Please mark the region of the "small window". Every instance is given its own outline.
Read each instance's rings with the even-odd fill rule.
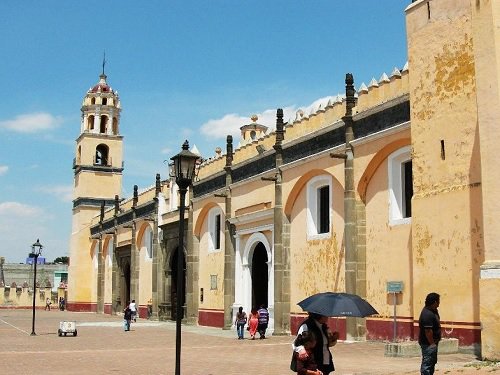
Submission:
[[[411,201],[413,194],[413,182],[411,152],[410,145],[392,153],[388,158],[388,180],[389,202],[389,224],[394,225],[407,224],[410,222],[412,213]]]
[[[256,138],[256,133],[253,129],[250,133],[250,136],[252,140],[255,140]]]
[[[100,119],[100,133],[104,134],[106,133],[107,123],[108,117],[103,115]]]
[[[321,175],[313,178],[307,183],[307,229],[308,239],[324,238],[328,238],[331,234],[332,198],[332,177],[329,175]]]
[[[221,230],[221,215],[219,214],[218,213],[215,217],[215,241],[214,245],[215,249],[220,249],[220,242],[221,238],[220,234]]]
[[[95,165],[108,166],[108,157],[109,147],[104,144],[99,144],[96,149],[95,160]]]
[[[107,105],[107,98],[102,98],[102,105]]]
[[[318,214],[318,233],[328,233],[330,224],[329,215],[329,209],[330,205],[329,198],[330,193],[329,192],[329,185],[320,187],[317,191],[318,197],[317,196]]]
[[[94,115],[90,115],[88,118],[88,128],[89,130],[93,130],[94,128]]]
[[[411,201],[413,194],[413,186],[412,165],[412,161],[410,160],[402,163],[402,189],[403,187],[402,198],[403,205],[402,209],[404,218],[408,218],[411,217]]]
[[[95,105],[96,100],[94,96],[91,100],[91,105]]]
[[[218,207],[214,207],[209,211],[208,218],[208,251],[216,251],[221,250],[222,232],[222,210]]]

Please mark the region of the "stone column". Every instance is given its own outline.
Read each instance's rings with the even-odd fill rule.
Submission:
[[[97,271],[97,313],[103,313],[104,311],[104,263],[102,243],[102,224],[104,217],[105,200],[101,202],[100,215],[99,229],[100,233],[98,243],[97,264],[98,262]]]
[[[123,302],[120,299],[120,285],[119,281],[120,273],[117,260],[116,247],[117,249],[117,216],[119,212],[119,200],[118,195],[115,195],[114,214],[114,225],[113,242],[112,265],[112,314],[116,314],[117,312],[121,312],[121,307]]]
[[[97,285],[97,313],[104,313],[104,289],[105,281],[104,276],[105,260],[103,256],[103,247],[102,234],[101,234],[98,241],[98,251],[97,258],[98,262]]]
[[[274,179],[275,183],[274,229],[273,249],[274,253],[274,328],[273,335],[290,335],[290,281],[289,277],[285,277],[285,273],[289,274],[289,264],[285,261],[289,258],[284,254],[283,237],[283,225],[284,219],[282,199],[282,173],[280,169],[283,163],[282,146],[282,142],[284,138],[283,113],[283,109],[278,109],[276,123],[276,139],[274,147],[275,151],[276,175]]]
[[[230,329],[233,323],[233,307],[235,296],[234,292],[235,276],[235,264],[234,245],[232,237],[232,233],[230,220],[231,216],[231,193],[230,186],[232,183],[232,166],[233,154],[232,135],[227,135],[226,156],[226,164],[225,168],[226,174],[225,216],[225,221],[224,234],[225,240],[224,275],[224,329]]]
[[[356,271],[357,267],[356,246],[356,196],[354,182],[354,157],[351,143],[354,139],[352,110],[355,105],[355,96],[354,83],[352,74],[348,73],[345,80],[346,86],[346,114],[342,119],[344,122],[346,150],[345,169],[344,206],[344,221],[345,265],[345,289],[346,293],[356,294]],[[353,339],[357,338],[357,330],[355,318],[347,318],[346,323],[346,331],[347,339]]]
[[[131,262],[130,269],[131,267],[130,284],[130,300],[135,299],[137,304],[139,299],[139,274],[140,262],[138,250],[136,244],[136,208],[138,201],[138,186],[134,184],[134,190],[132,210],[132,217],[131,242]],[[125,304],[128,301],[124,301]]]
[[[160,174],[156,174],[156,179],[155,202],[154,219],[153,232],[152,265],[152,295],[151,299],[152,311],[152,315],[149,319],[158,319],[158,288],[159,270],[158,263],[160,247],[159,244],[159,230],[158,225],[159,217],[162,213],[159,213],[159,202],[161,191],[161,187]]]
[[[188,192],[188,202],[189,206],[188,213],[186,247],[186,315],[185,317],[187,324],[196,325],[198,321],[198,312],[199,300],[198,283],[199,275],[198,271],[199,263],[199,258],[198,247],[194,248],[193,219],[193,206],[192,202],[193,194],[192,186]]]

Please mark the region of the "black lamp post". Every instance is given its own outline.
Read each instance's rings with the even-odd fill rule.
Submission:
[[[36,288],[36,284],[37,262],[38,258],[41,254],[41,252],[43,247],[41,243],[40,244],[39,239],[37,239],[36,243],[33,244],[31,254],[30,252],[29,257],[34,259],[34,272],[33,289],[33,293],[32,316],[32,329],[31,336],[36,336],[35,329],[35,310]]]
[[[183,307],[181,302],[181,298],[183,291],[183,282],[182,278],[183,264],[183,259],[181,255],[184,250],[184,224],[185,198],[187,190],[191,184],[195,175],[196,163],[199,156],[189,151],[189,144],[187,139],[182,146],[182,151],[172,158],[174,171],[179,191],[180,204],[179,207],[179,243],[177,257],[177,282],[176,323],[176,352],[175,375],[180,375],[181,338],[181,323]]]

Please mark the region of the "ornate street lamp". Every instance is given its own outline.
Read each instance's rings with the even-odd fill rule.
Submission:
[[[36,284],[37,262],[38,258],[41,254],[41,252],[43,247],[42,245],[39,241],[39,239],[37,239],[36,243],[33,244],[31,253],[29,254],[29,258],[33,258],[34,260],[34,272],[33,289],[33,293],[32,316],[32,329],[31,336],[36,336],[35,329],[35,310],[36,288]]]
[[[176,352],[175,375],[180,375],[181,338],[181,323],[183,307],[181,302],[181,298],[183,291],[182,273],[183,269],[183,259],[181,255],[184,250],[184,222],[185,200],[186,193],[188,188],[191,184],[195,176],[196,162],[199,158],[199,156],[189,151],[189,144],[187,139],[182,146],[182,151],[171,158],[176,180],[179,190],[180,205],[179,206],[179,243],[177,257],[177,276],[176,329]]]

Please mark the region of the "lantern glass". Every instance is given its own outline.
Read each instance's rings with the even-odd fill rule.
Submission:
[[[199,158],[199,156],[189,151],[189,144],[186,139],[182,147],[182,151],[170,159],[174,161],[174,166],[175,176],[178,183],[184,181],[190,184],[194,177],[196,162]]]

